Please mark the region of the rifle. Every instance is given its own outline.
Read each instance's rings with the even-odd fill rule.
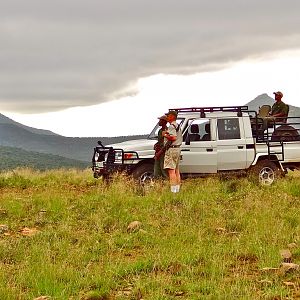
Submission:
[[[165,145],[157,152],[155,153],[154,158],[155,160],[159,160],[162,155],[169,149],[172,143],[172,141],[167,141]]]

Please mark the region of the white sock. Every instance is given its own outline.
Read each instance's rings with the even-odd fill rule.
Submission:
[[[176,185],[176,192],[179,192],[180,190],[180,185]]]
[[[175,185],[171,185],[171,191],[172,193],[176,193],[177,191],[176,186]]]

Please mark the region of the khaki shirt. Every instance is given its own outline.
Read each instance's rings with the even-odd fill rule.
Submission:
[[[179,146],[181,145],[183,141],[182,132],[180,127],[179,124],[175,123],[177,122],[175,121],[173,122],[172,122],[168,128],[168,133],[172,136],[176,136],[176,140],[172,142],[171,146]],[[179,125],[179,129],[177,132],[176,130]]]

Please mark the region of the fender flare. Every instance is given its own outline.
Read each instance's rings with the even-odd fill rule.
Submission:
[[[263,159],[269,159],[269,156],[267,152],[265,153],[260,153],[256,155],[254,160],[251,165],[251,166],[255,166],[258,162],[259,161]],[[274,160],[278,165],[283,172],[285,171],[281,162],[275,154],[274,154],[270,156],[272,157],[276,157],[276,160]]]

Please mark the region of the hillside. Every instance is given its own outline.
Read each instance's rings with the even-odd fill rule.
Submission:
[[[145,136],[128,136],[107,138],[107,137],[84,138],[72,137],[66,137],[58,135],[54,135],[35,133],[16,124],[10,123],[0,123],[0,146],[5,146],[21,148],[28,151],[36,151],[36,152],[52,154],[83,161],[90,162],[91,160],[93,150],[99,138],[105,145],[124,141],[126,140],[143,138]]]
[[[40,129],[35,128],[24,125],[11,119],[0,113],[0,124],[8,124],[15,125],[18,127],[28,130],[28,131],[36,134],[49,135],[57,135],[57,134],[52,132],[52,131]]]
[[[67,158],[61,156],[41,153],[31,151],[27,151],[19,148],[7,147],[0,146],[0,158],[1,156],[0,165],[0,170],[2,171],[4,170],[15,169],[19,167],[26,167],[33,168],[39,170],[55,169],[64,168],[76,168],[83,169],[89,167],[89,163]]]

